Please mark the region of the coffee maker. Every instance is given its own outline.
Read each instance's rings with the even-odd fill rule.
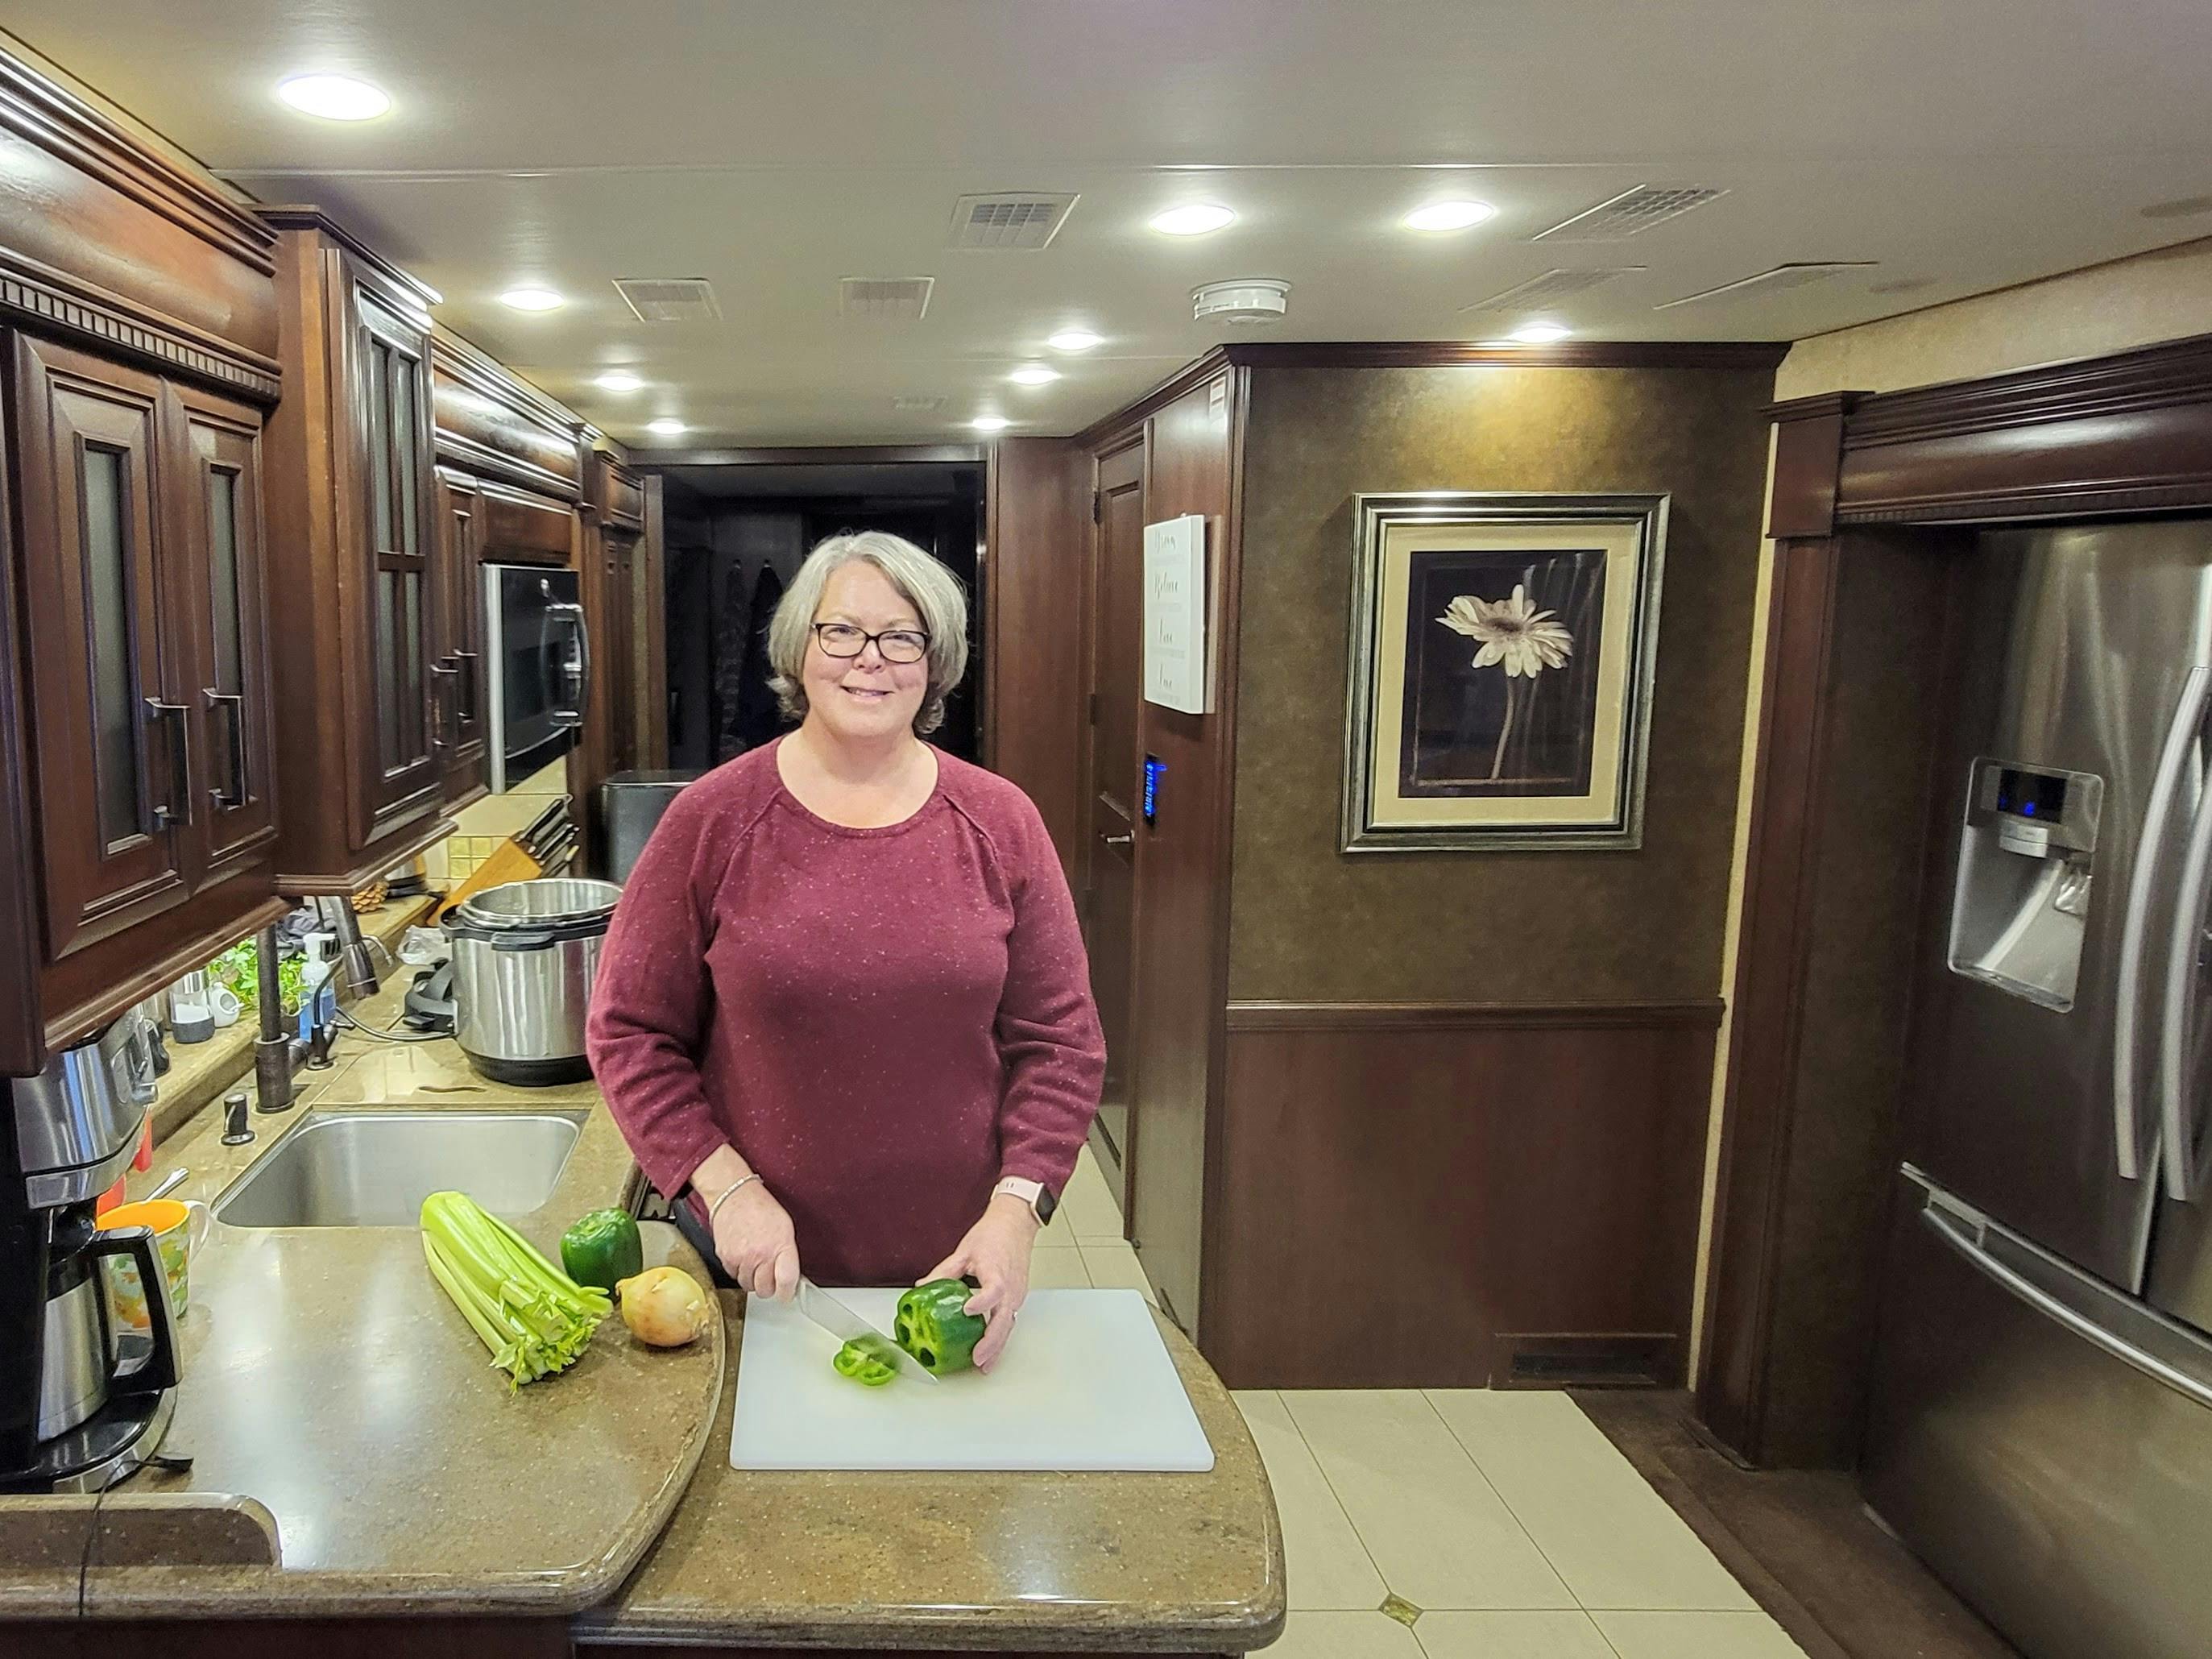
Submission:
[[[134,1009],[87,1040],[54,1054],[40,1076],[2,1079],[9,1109],[0,1113],[0,1492],[99,1491],[129,1474],[155,1452],[173,1410],[178,1368],[176,1328],[159,1251],[149,1229],[95,1230],[95,1200],[125,1173],[139,1145],[146,1109],[143,1084],[148,1051],[142,1014]],[[150,1330],[143,1335],[118,1328],[105,1290],[100,1261],[110,1255],[133,1261],[146,1293]]]

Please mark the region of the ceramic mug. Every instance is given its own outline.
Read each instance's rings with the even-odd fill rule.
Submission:
[[[160,1199],[120,1205],[101,1214],[96,1224],[101,1230],[143,1225],[152,1231],[162,1260],[173,1313],[180,1317],[187,1310],[189,1293],[189,1259],[191,1249],[203,1243],[211,1224],[211,1212],[201,1202]],[[100,1259],[111,1304],[120,1326],[138,1333],[149,1331],[151,1321],[136,1262],[126,1257],[109,1256]]]
[[[206,1001],[214,1025],[218,1028],[227,1028],[236,1024],[240,1017],[243,1005],[237,993],[227,986],[211,985],[206,994]]]

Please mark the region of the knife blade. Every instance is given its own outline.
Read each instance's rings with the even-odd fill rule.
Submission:
[[[941,1381],[890,1339],[803,1275],[799,1279],[796,1299],[799,1310],[814,1323],[838,1339],[841,1344],[872,1338],[872,1351],[878,1345],[901,1376],[919,1377],[935,1386]]]

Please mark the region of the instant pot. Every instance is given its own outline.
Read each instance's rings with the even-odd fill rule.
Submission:
[[[601,950],[621,889],[614,884],[590,879],[540,878],[493,886],[469,897],[445,920],[452,951],[454,1036],[475,1069],[489,1079],[526,1087],[584,1081],[591,1074],[586,1052],[586,1020]]]

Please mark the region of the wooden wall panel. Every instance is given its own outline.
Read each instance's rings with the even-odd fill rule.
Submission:
[[[1713,1040],[1718,1000],[1686,1004],[1564,1006],[1231,1004],[1223,1138],[1226,1155],[1210,1243],[1205,1352],[1234,1388],[1487,1386],[1509,1382],[1510,1334],[1632,1339],[1679,1376],[1687,1329]]]
[[[1082,635],[1085,562],[1090,528],[1090,453],[1070,440],[1012,438],[994,446],[987,480],[981,758],[988,767],[1020,786],[1036,805],[1073,881],[1076,878],[1083,831],[1079,769],[1084,702]]]
[[[1241,504],[1236,487],[1246,381],[1244,370],[1224,368],[1150,416],[1145,510],[1148,524],[1194,513],[1206,518],[1216,712],[1197,716],[1144,703],[1139,736],[1142,751],[1164,763],[1158,823],[1136,828],[1133,1028],[1137,1034],[1129,1187],[1131,1236],[1148,1273],[1179,1321],[1212,1352],[1200,1274],[1213,1228],[1206,1212],[1209,1183],[1221,1176],[1215,1149],[1227,974],[1231,821],[1234,771]]]

